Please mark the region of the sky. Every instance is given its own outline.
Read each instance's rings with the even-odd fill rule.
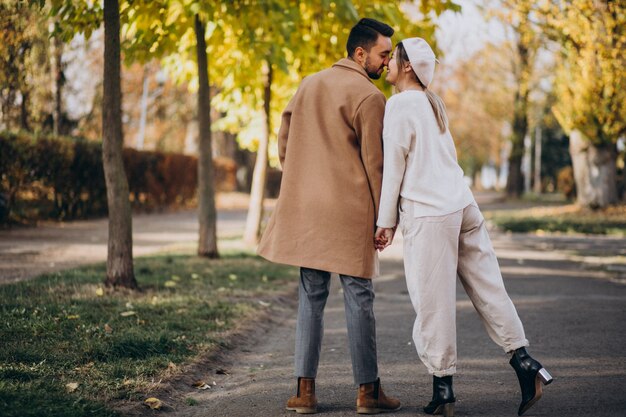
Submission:
[[[498,42],[505,40],[506,36],[504,27],[494,19],[487,21],[479,7],[484,5],[486,1],[472,0],[456,0],[456,3],[462,5],[462,10],[459,14],[451,11],[444,12],[437,20],[438,26],[436,33],[438,45],[444,54],[440,59],[441,62],[449,65],[460,59],[466,58],[482,48],[487,41]]]

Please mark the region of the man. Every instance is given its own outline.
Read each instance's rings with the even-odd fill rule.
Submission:
[[[379,78],[391,58],[393,29],[384,23],[365,18],[352,28],[347,43],[348,58],[342,59],[330,68],[305,78],[284,112],[278,136],[279,155],[283,173],[279,199],[259,246],[259,254],[271,261],[300,266],[299,305],[296,334],[295,369],[298,393],[287,402],[287,409],[302,413],[316,413],[315,379],[318,367],[323,331],[323,314],[329,290],[331,272],[338,273],[343,287],[349,342],[355,383],[359,386],[357,404],[357,413],[370,414],[400,409],[400,401],[384,396],[378,377],[372,279],[378,272],[378,261],[374,241],[374,228],[378,210],[382,178],[382,126],[386,98],[370,80]]]

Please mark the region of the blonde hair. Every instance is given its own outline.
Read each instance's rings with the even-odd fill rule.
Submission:
[[[436,94],[427,88],[417,76],[415,72],[411,71],[412,76],[424,90],[433,110],[439,128],[441,133],[445,133],[448,127],[448,119],[445,105],[442,99]],[[401,42],[397,44],[396,53],[396,59],[398,68],[398,72],[400,75],[406,64],[410,64],[408,56],[404,47]]]

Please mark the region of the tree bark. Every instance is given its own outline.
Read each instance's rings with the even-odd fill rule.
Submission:
[[[197,113],[199,130],[198,150],[199,154],[198,165],[198,194],[199,206],[198,210],[199,222],[199,232],[198,255],[210,258],[218,258],[216,222],[216,212],[214,190],[214,171],[212,157],[210,109],[210,96],[208,70],[208,65],[205,36],[205,25],[196,14],[195,21],[196,46],[199,82]]]
[[[573,130],[570,135],[570,150],[577,192],[577,203],[581,206],[593,209],[603,208],[618,202],[617,189],[617,175],[616,171],[617,149],[615,144],[606,144],[598,147],[592,143],[578,130]]]
[[[520,26],[515,29],[518,33],[519,39],[517,43],[517,50],[519,61],[519,67],[517,70],[517,90],[515,96],[514,110],[511,141],[512,145],[509,160],[509,168],[507,180],[506,191],[507,196],[516,198],[522,195],[524,188],[524,178],[522,172],[522,161],[524,154],[524,140],[527,134],[528,128],[528,118],[527,114],[529,91],[529,79],[532,68],[531,56],[532,52],[524,36],[530,29],[525,26]]]
[[[53,127],[53,133],[56,137],[61,133],[62,111],[62,92],[64,77],[62,64],[63,48],[63,44],[60,39],[52,35],[50,42],[50,59],[52,79],[52,93],[54,102],[52,111]],[[52,32],[55,23],[51,23],[50,31]]]
[[[271,130],[271,117],[270,113],[271,95],[271,88],[273,77],[271,62],[267,61],[268,69],[267,76],[264,88],[264,130],[259,142],[254,170],[250,195],[250,199],[244,235],[244,243],[251,246],[256,245],[259,237],[263,212],[264,195],[266,186],[269,138]]]
[[[535,132],[535,141],[534,164],[534,180],[533,189],[535,194],[541,194],[542,192],[541,164],[542,150],[542,137],[541,130],[540,126],[537,126]]]
[[[30,98],[29,92],[25,90],[21,92],[20,116],[20,128],[23,130],[28,131],[30,130],[29,123],[28,118],[29,120],[29,111],[28,106]]]
[[[129,189],[122,158],[123,140],[121,110],[122,100],[121,96],[120,63],[120,21],[118,0],[104,0],[104,18],[105,36],[104,59],[103,98],[103,163],[107,193],[109,225],[106,286],[137,288],[137,283],[134,276],[132,250],[132,216],[129,198]]]

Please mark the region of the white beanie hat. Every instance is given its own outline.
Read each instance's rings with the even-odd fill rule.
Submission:
[[[426,88],[431,83],[434,75],[435,63],[438,62],[433,51],[429,45],[424,39],[417,37],[402,39],[402,44],[407,54],[411,66],[418,78]]]

